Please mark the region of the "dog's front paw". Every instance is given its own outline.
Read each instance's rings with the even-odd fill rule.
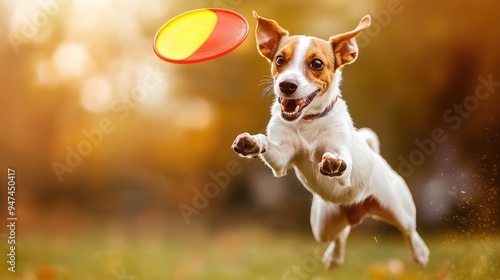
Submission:
[[[322,160],[319,164],[318,163],[321,174],[331,177],[336,177],[341,176],[346,169],[347,169],[347,165],[343,159],[337,157],[330,153],[325,153],[322,158]]]
[[[259,144],[256,138],[248,133],[245,132],[237,136],[232,145],[232,149],[239,155],[243,157],[250,158],[255,158],[259,156],[259,154],[265,152],[265,148],[264,150]]]

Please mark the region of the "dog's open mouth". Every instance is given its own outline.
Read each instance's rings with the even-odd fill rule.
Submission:
[[[308,96],[303,98],[296,99],[292,99],[281,97],[278,98],[278,102],[280,103],[282,116],[285,120],[292,121],[298,118],[301,114],[304,108],[308,106],[312,101],[316,95],[319,91],[319,89]]]

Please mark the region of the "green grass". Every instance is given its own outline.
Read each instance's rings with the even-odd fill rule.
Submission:
[[[423,236],[431,249],[431,258],[427,269],[421,269],[412,261],[402,238],[396,235],[377,232],[375,236],[363,236],[355,233],[348,241],[346,259],[343,266],[333,271],[325,271],[321,259],[325,246],[316,243],[310,235],[296,235],[292,232],[272,232],[252,227],[239,228],[209,232],[202,230],[193,230],[189,233],[177,234],[166,234],[162,237],[130,237],[126,234],[97,234],[91,237],[51,236],[18,237],[17,260],[17,272],[13,273],[9,272],[4,262],[0,275],[0,279],[59,280],[73,279],[98,280],[213,279],[221,280],[228,279],[286,279],[295,280],[312,279],[316,280],[329,279],[403,279],[407,280],[414,279],[500,279],[500,236],[474,237],[461,236],[454,234],[436,234]],[[282,278],[288,270],[288,278]]]

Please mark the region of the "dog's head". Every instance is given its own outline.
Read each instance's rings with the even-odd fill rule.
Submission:
[[[325,102],[333,97],[328,96],[331,91],[332,84],[339,84],[335,79],[341,79],[334,74],[342,67],[355,61],[358,54],[358,46],[354,37],[370,25],[370,16],[363,17],[359,24],[354,30],[330,37],[328,41],[313,37],[305,36],[292,36],[275,21],[261,17],[254,11],[254,16],[258,22],[256,30],[257,45],[260,54],[270,62],[272,75],[274,80],[273,88],[281,107],[281,116],[288,121],[294,121],[304,114],[304,111],[316,111],[325,107]]]

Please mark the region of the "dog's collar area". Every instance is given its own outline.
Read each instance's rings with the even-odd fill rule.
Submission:
[[[325,109],[322,113],[316,114],[305,115],[301,118],[308,121],[310,121],[315,120],[325,116],[332,110],[335,104],[338,99],[338,94],[330,103]]]

